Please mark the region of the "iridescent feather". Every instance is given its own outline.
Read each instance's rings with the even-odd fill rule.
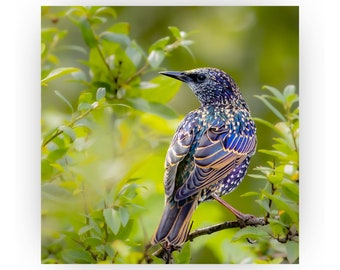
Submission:
[[[212,68],[201,68],[182,72],[163,72],[163,74],[186,82],[198,98],[202,106],[196,110],[189,113],[180,124],[176,131],[166,155],[164,180],[165,194],[165,206],[160,223],[151,241],[152,245],[160,242],[165,249],[174,249],[183,245],[189,232],[189,226],[192,214],[201,201],[212,199],[212,195],[222,196],[229,193],[237,187],[244,177],[249,165],[250,157],[254,154],[256,146],[256,129],[251,117],[248,107],[237,86],[231,77],[222,71]]]

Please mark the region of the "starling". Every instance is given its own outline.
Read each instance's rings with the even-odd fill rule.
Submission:
[[[178,127],[166,154],[164,180],[165,194],[165,207],[158,227],[151,241],[152,245],[160,243],[164,249],[170,252],[179,248],[184,244],[190,229],[190,220],[195,209],[203,201],[214,199],[221,203],[234,213],[239,219],[245,216],[224,201],[220,197],[233,191],[240,183],[245,176],[251,157],[255,152],[257,142],[256,135],[256,128],[251,116],[249,108],[234,80],[229,75],[222,71],[214,68],[200,68],[186,71],[168,71],[159,73],[179,80],[186,83],[198,98],[201,107],[187,114]]]

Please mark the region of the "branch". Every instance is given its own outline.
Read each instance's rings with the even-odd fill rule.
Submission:
[[[265,217],[258,217],[260,218],[254,217],[252,217],[247,220],[243,222],[244,221],[229,221],[201,229],[198,229],[193,232],[189,234],[186,241],[192,241],[197,237],[204,235],[211,234],[225,229],[241,227],[242,228],[246,226],[263,226],[267,224],[269,224],[268,223]]]
[[[263,226],[267,224],[268,224],[267,218],[265,217],[250,217],[249,219],[242,221],[244,220],[229,221],[208,227],[200,229],[198,229],[188,235],[186,241],[192,241],[197,237],[204,235],[208,235],[219,231],[231,228],[238,228],[236,227],[242,228],[246,226]],[[163,258],[165,251],[163,248],[159,249],[152,254],[155,256],[161,258]]]
[[[149,66],[149,61],[147,61],[144,65],[143,67],[142,67],[134,74],[124,82],[124,84],[128,84],[133,80],[138,77],[139,77],[144,74],[147,70]]]
[[[67,127],[73,128],[74,124],[80,120],[85,117],[91,112],[98,107],[98,102],[93,102],[95,103],[92,103],[90,108],[78,116],[72,119],[66,126]],[[45,139],[42,144],[42,147],[44,147],[50,142],[64,132],[60,127],[58,128],[56,128],[56,129],[50,137]]]

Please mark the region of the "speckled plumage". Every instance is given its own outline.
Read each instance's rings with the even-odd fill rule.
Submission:
[[[185,82],[198,98],[202,106],[188,114],[182,121],[178,127],[166,155],[164,180],[165,194],[165,206],[160,223],[151,241],[152,244],[161,243],[164,248],[170,250],[182,246],[188,234],[191,217],[198,204],[206,200],[212,199],[212,195],[222,196],[231,192],[239,185],[246,173],[250,160],[256,149],[256,129],[248,107],[238,87],[231,77],[223,71],[213,68],[201,68],[182,72],[160,72],[163,74]]]

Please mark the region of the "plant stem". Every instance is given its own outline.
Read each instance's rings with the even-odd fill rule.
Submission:
[[[147,61],[144,65],[144,66],[140,68],[137,72],[125,81],[125,84],[129,84],[131,81],[137,77],[138,77],[144,74],[148,68],[149,66],[149,62]]]
[[[85,117],[96,108],[98,107],[98,103],[96,102],[92,104],[91,108],[90,108],[86,111],[74,118],[65,126],[72,128],[76,122],[77,122]],[[55,131],[50,137],[43,141],[42,147],[44,147],[50,142],[57,137],[63,133],[64,132],[60,127],[55,130]]]
[[[111,75],[111,69],[107,62],[106,61],[106,60],[103,53],[98,44],[97,44],[96,48],[99,54],[107,69],[110,75]]]

